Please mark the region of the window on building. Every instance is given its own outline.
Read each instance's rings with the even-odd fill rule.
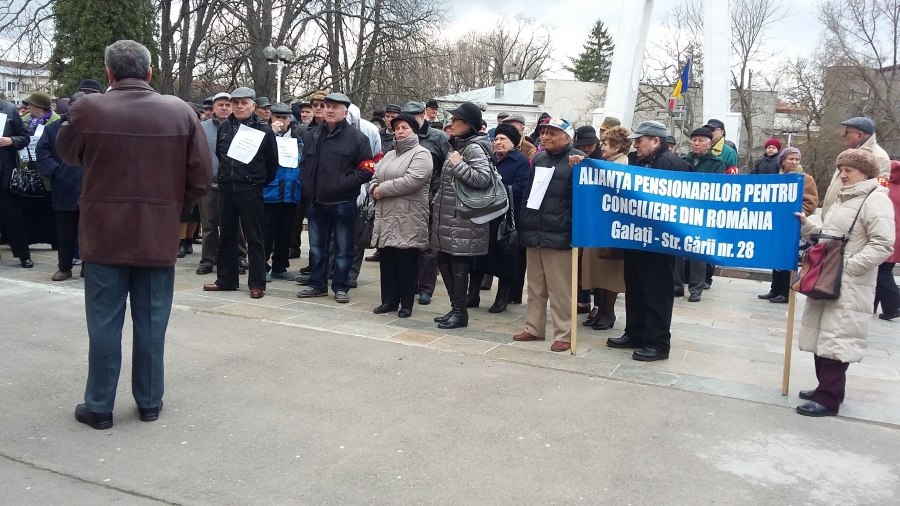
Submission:
[[[18,88],[18,82],[8,81],[7,84],[7,91],[10,92],[16,91]]]

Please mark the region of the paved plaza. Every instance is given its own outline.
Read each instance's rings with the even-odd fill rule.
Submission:
[[[35,269],[21,269],[6,246],[0,246],[0,310],[3,316],[0,369],[4,408],[0,413],[0,501],[5,504],[781,504],[900,504],[900,323],[873,319],[866,359],[848,370],[847,398],[837,419],[809,419],[793,414],[798,389],[815,387],[811,355],[793,350],[790,396],[780,396],[787,307],[755,299],[768,283],[720,276],[699,303],[676,300],[670,360],[647,364],[631,361],[629,351],[606,349],[604,342],[624,327],[624,298],[620,295],[614,331],[579,330],[578,355],[550,353],[550,342],[513,343],[511,336],[523,330],[525,305],[495,315],[486,312],[495,292],[482,291],[482,308],[470,310],[470,328],[441,332],[431,320],[449,310],[449,301],[440,285],[430,306],[416,305],[410,320],[370,312],[379,302],[378,264],[365,263],[350,304],[338,305],[330,298],[298,300],[296,282],[273,281],[262,300],[250,299],[245,285],[239,292],[207,293],[199,288],[214,277],[195,275],[198,253],[177,262],[175,305],[167,343],[167,402],[158,423],[139,423],[129,391],[130,363],[124,361],[113,430],[97,432],[75,422],[71,412],[83,393],[87,348],[81,279],[53,283],[55,251],[34,250]],[[125,354],[130,354],[130,323],[126,323]],[[291,269],[307,265],[306,253]],[[803,310],[799,297],[796,324]]]

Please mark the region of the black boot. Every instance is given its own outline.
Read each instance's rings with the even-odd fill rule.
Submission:
[[[454,305],[451,310],[450,317],[445,321],[438,324],[438,329],[451,329],[467,327],[468,323],[468,314],[465,307]],[[476,287],[480,287],[476,283]]]
[[[179,258],[184,258],[186,254],[185,241],[184,239],[181,239],[179,243],[178,251],[177,256]]]
[[[469,277],[469,273],[468,264],[464,262],[455,262],[450,264],[452,275],[452,290],[450,293],[452,308],[449,318],[437,326],[441,329],[452,329],[456,328],[467,327],[468,323],[468,314],[465,306]],[[477,291],[480,287],[479,279],[474,285]]]
[[[453,282],[454,282],[451,264],[438,263],[438,268],[449,295],[452,301],[453,295]],[[443,316],[435,317],[433,321],[437,323],[442,323],[447,321],[452,316],[452,310]]]
[[[465,298],[465,308],[477,308],[480,304],[480,296],[481,282],[484,276],[472,273],[469,280],[467,294]]]
[[[183,240],[185,251],[187,255],[193,254],[193,239],[189,238],[187,238]]]
[[[489,309],[489,313],[501,313],[506,311],[508,303],[508,298],[510,287],[508,286],[499,285],[497,293],[495,300],[493,304]]]

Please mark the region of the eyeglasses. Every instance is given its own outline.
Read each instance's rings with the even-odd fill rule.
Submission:
[[[323,102],[318,102],[311,105],[314,108],[325,108],[325,103]]]

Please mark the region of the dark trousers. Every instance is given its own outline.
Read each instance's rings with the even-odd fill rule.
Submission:
[[[772,280],[770,288],[770,292],[778,296],[789,297],[789,292],[792,279],[793,271],[781,270],[772,270]]]
[[[837,411],[843,401],[845,396],[846,374],[849,364],[835,360],[821,357],[814,355],[816,375],[819,382],[812,400],[831,410]]]
[[[712,279],[715,272],[716,266],[710,263],[706,263],[705,272],[706,270],[705,282],[711,286],[712,284]]]
[[[154,408],[160,406],[164,391],[164,367],[163,360],[165,336],[170,316],[174,290],[174,267],[148,268],[85,263],[85,305],[89,343],[89,369],[84,399],[88,410],[98,413],[109,413],[113,411],[121,363],[121,344],[127,298],[130,301],[133,330],[132,373],[132,395],[140,408]]]
[[[707,266],[705,262],[694,260],[690,260],[680,257],[676,257],[674,267],[674,287],[675,291],[684,292],[685,284],[685,264],[688,264],[688,275],[687,277],[689,294],[701,294],[703,290],[703,285],[706,280]]]
[[[290,249],[300,251],[302,243],[303,222],[307,214],[307,206],[304,201],[296,207],[294,223],[291,231],[290,242]]]
[[[285,273],[289,266],[289,247],[291,231],[293,227],[296,214],[296,204],[288,203],[271,203],[264,206],[265,225],[265,258],[267,262],[271,255],[272,263],[271,268],[273,273]]]
[[[625,334],[641,340],[645,345],[665,352],[669,352],[671,335],[670,331],[674,298],[674,270],[675,258],[667,255],[636,250],[625,250],[624,267],[626,310],[626,319]]]
[[[518,271],[518,275],[511,286],[508,300],[512,303],[515,302],[522,303],[524,287],[526,279],[527,259],[526,248],[520,246],[519,250]]]
[[[307,210],[307,218],[310,247],[310,259],[312,270],[310,277],[309,286],[319,291],[327,291],[330,237],[334,236],[335,244],[335,259],[332,277],[332,290],[349,292],[348,278],[355,252],[354,235],[356,204],[355,201],[328,205],[311,203]]]
[[[201,261],[200,263],[212,267],[216,265],[218,257],[220,240],[219,231],[220,226],[218,204],[219,196],[219,191],[215,188],[211,188],[207,195],[202,198],[201,203],[202,240]],[[247,248],[243,233],[240,231],[238,247],[241,257],[247,257]]]
[[[262,189],[240,192],[220,191],[218,196],[220,239],[216,285],[225,290],[237,289],[239,285],[239,266],[238,243],[241,228],[247,238],[249,267],[248,288],[266,290],[265,269],[265,248],[263,244],[263,223],[264,205]]]
[[[13,256],[23,260],[30,258],[30,254],[28,234],[24,222],[24,218],[19,201],[21,197],[7,190],[0,189],[0,220],[2,220],[4,233],[12,251]]]
[[[58,271],[68,271],[72,270],[72,263],[76,253],[76,247],[78,230],[79,214],[79,210],[74,211],[55,211],[58,248]]]
[[[875,309],[880,302],[883,312],[887,313],[900,308],[900,290],[897,285],[893,275],[893,270],[896,264],[887,262],[880,265],[878,269],[877,281],[875,295]]]
[[[379,248],[380,254],[381,302],[386,305],[393,306],[398,305],[402,308],[412,309],[418,282],[417,278],[418,270],[417,259],[419,255],[419,249],[402,249],[390,247]]]
[[[432,296],[435,289],[437,277],[437,250],[430,248],[419,250],[417,261],[418,273],[418,283],[417,292],[426,294]]]

